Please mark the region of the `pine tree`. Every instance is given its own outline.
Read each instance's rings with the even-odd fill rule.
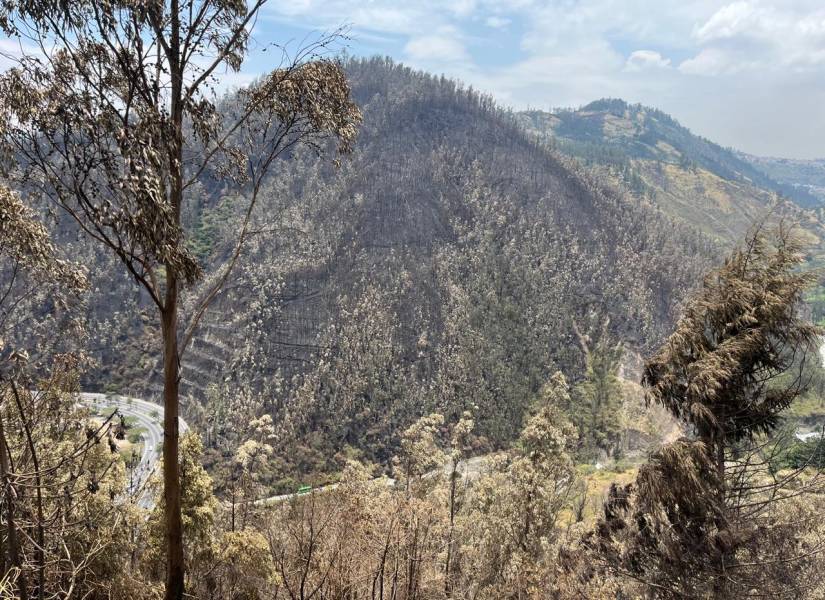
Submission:
[[[755,593],[770,597],[796,597],[789,586],[797,586],[801,577],[786,577],[806,564],[815,553],[798,551],[792,543],[804,525],[782,518],[783,495],[800,496],[812,482],[801,483],[793,476],[775,477],[768,471],[771,437],[781,422],[781,414],[804,389],[802,373],[777,381],[798,364],[798,354],[815,350],[822,331],[803,318],[800,310],[804,292],[815,279],[815,274],[798,269],[803,259],[801,244],[790,229],[781,225],[769,235],[759,228],[718,268],[707,276],[700,291],[688,302],[673,334],[647,363],[643,377],[648,402],[660,404],[683,422],[688,435],[656,452],[640,470],[634,486],[612,488],[598,532],[600,556],[614,570],[642,580],[657,597],[672,598],[695,597],[738,598]]]

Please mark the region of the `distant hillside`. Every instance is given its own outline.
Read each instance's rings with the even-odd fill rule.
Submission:
[[[653,203],[667,213],[728,244],[737,241],[753,221],[762,217],[779,203],[779,212],[803,223],[815,244],[825,238],[825,232],[816,216],[802,208],[816,205],[819,201],[807,189],[778,181],[737,153],[694,134],[662,111],[613,99],[603,99],[576,110],[561,110],[551,113],[532,111],[520,113],[519,118],[528,131],[593,168],[600,169],[621,180],[630,191],[640,198]]]
[[[825,159],[806,160],[766,157],[759,157],[743,153],[737,153],[741,158],[776,181],[788,186],[803,190],[816,197],[819,201],[819,206],[825,206]]]

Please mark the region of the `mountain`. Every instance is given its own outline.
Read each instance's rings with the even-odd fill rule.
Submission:
[[[617,189],[608,177],[589,171],[530,136],[513,114],[451,80],[421,73],[383,59],[351,60],[346,66],[365,119],[354,154],[337,167],[309,152],[298,152],[276,167],[254,219],[255,233],[224,293],[207,315],[183,361],[184,412],[215,456],[228,454],[248,428],[251,415],[269,413],[277,427],[282,448],[266,476],[271,483],[296,472],[338,472],[349,454],[386,465],[404,428],[420,415],[436,410],[450,417],[472,408],[480,434],[493,448],[512,439],[542,387],[557,368],[576,382],[584,373],[585,346],[616,344],[643,351],[655,345],[671,327],[681,301],[717,252],[712,243],[662,212]],[[156,329],[145,302],[109,262],[95,254],[94,285],[109,295],[88,310],[98,368],[84,382],[89,389],[107,388],[153,398],[160,390]],[[188,241],[206,266],[206,280],[188,292],[191,299],[204,291],[231,247],[228,240],[242,218],[242,202],[213,178],[189,198],[185,217],[193,234]]]
[[[575,157],[593,168],[601,169],[622,180],[632,193],[726,244],[737,241],[751,224],[778,205],[779,212],[801,222],[817,245],[823,238],[823,231],[818,219],[805,209],[819,204],[819,200],[807,189],[776,179],[740,154],[694,134],[664,112],[637,104],[633,105],[617,99],[602,99],[580,108],[551,112],[531,111],[520,113],[519,118],[529,132],[541,139],[551,142],[562,152]]]
[[[815,197],[819,201],[813,206],[818,207],[825,206],[825,159],[806,160],[755,156],[744,153],[738,153],[741,158],[776,181],[786,186],[790,186],[808,193]]]

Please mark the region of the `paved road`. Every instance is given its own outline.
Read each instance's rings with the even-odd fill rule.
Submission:
[[[130,496],[137,496],[137,504],[146,509],[151,509],[154,505],[154,499],[147,489],[147,482],[157,467],[160,457],[160,452],[163,436],[163,419],[164,409],[160,405],[140,399],[116,395],[111,395],[96,393],[80,393],[80,401],[99,411],[112,408],[116,408],[123,415],[134,420],[138,426],[144,429],[141,435],[143,439],[143,451],[138,465],[133,472],[133,476],[128,489]],[[188,430],[188,426],[183,419],[179,417],[179,429],[181,434]]]
[[[487,455],[473,457],[459,462],[457,471],[461,476],[463,481],[469,481],[478,477],[482,471]],[[283,494],[260,499],[255,501],[254,504],[269,506],[288,501],[302,494],[296,493]],[[435,477],[441,474],[448,478],[451,470],[451,463],[447,462],[441,469],[436,469],[427,473],[422,477],[427,478]],[[378,483],[387,487],[392,487],[396,485],[396,480],[386,476],[382,476],[372,480],[373,482]],[[340,484],[337,483],[316,487],[312,492],[323,492],[335,490]]]
[[[806,431],[804,432],[800,430],[796,432],[795,437],[799,440],[804,442],[805,441],[821,438],[823,437],[823,433],[821,429],[820,430],[810,431]]]

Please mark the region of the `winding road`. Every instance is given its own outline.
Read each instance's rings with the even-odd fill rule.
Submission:
[[[795,437],[799,440],[804,442],[811,440],[825,437],[825,424],[821,423],[815,428],[801,428],[795,432]],[[820,357],[822,366],[825,367],[825,342],[819,348]]]
[[[147,488],[147,483],[157,467],[160,456],[159,450],[163,439],[163,406],[140,399],[123,396],[98,393],[79,393],[79,400],[99,412],[111,408],[117,408],[121,414],[132,419],[142,428],[143,450],[139,464],[134,470],[128,491],[130,496],[138,496],[137,504],[143,508],[150,509],[154,507],[154,498]],[[464,481],[476,477],[483,469],[484,457],[475,457],[459,462],[458,469]],[[263,498],[253,502],[258,505],[271,505],[287,501],[299,495],[298,493],[290,493]],[[796,430],[796,438],[803,441],[824,435],[821,428],[817,430]],[[316,488],[316,492],[331,491],[339,485],[334,483]],[[384,476],[373,481],[381,481],[388,486],[395,486],[395,480]],[[190,428],[183,419],[179,417],[179,427],[181,435]],[[825,343],[819,349],[825,367]],[[432,477],[442,471],[437,469],[424,477]],[[447,473],[450,467],[448,462],[443,469]]]
[[[160,456],[160,449],[163,439],[163,407],[157,404],[136,398],[98,393],[82,393],[78,396],[80,402],[99,412],[115,407],[124,417],[130,418],[145,431],[141,433],[143,444],[143,451],[138,466],[134,469],[128,490],[129,495],[133,497],[137,496],[137,504],[143,508],[150,509],[154,507],[154,498],[147,488],[147,483],[157,467]],[[189,427],[183,419],[179,417],[179,429],[181,434],[185,433]]]
[[[120,414],[131,419],[144,430],[141,434],[143,443],[143,451],[138,466],[134,469],[128,489],[129,497],[137,497],[137,505],[150,511],[154,506],[154,499],[147,487],[147,483],[157,467],[160,457],[160,450],[163,438],[163,416],[164,410],[161,405],[136,398],[109,394],[84,392],[79,394],[79,402],[101,414],[115,407]],[[484,457],[475,457],[459,462],[457,469],[464,481],[478,476],[482,469]],[[253,503],[257,505],[271,505],[289,500],[301,494],[291,493],[259,499]],[[424,476],[432,477],[442,472],[448,475],[451,464],[447,463],[442,469],[437,469]],[[337,483],[315,488],[315,492],[330,491],[338,487]],[[395,485],[395,480],[387,477],[379,477],[373,481],[381,481],[390,487]],[[189,429],[188,424],[179,417],[180,434],[185,433]]]
[[[456,470],[464,483],[476,478],[483,472],[485,462],[488,457],[483,455],[459,461]],[[288,501],[303,494],[294,491],[294,493],[284,494],[262,498],[254,501],[254,505],[267,506]],[[423,477],[428,479],[442,474],[448,478],[453,464],[448,461],[443,467],[426,473]],[[383,475],[370,480],[374,483],[378,483],[387,487],[393,487],[397,484],[395,479]],[[313,492],[322,492],[331,491],[339,487],[338,482],[314,488]]]

